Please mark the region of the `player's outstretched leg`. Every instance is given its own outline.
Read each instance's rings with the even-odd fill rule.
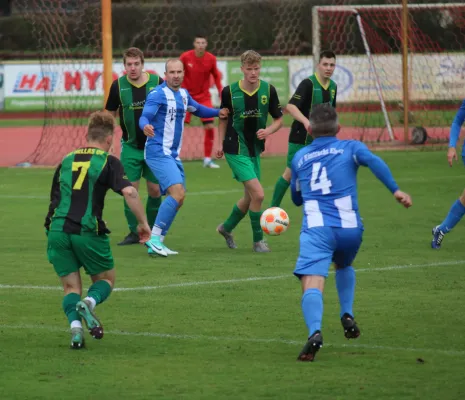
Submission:
[[[354,319],[350,314],[346,313],[341,317],[341,323],[343,327],[344,331],[344,336],[348,339],[355,339],[359,337],[360,335],[360,330],[357,325]]]
[[[228,247],[228,248],[232,249],[236,249],[238,247],[237,246],[234,240],[233,235],[231,232],[227,232],[225,229],[224,225],[222,222],[216,229],[219,234],[223,236],[225,240]]]
[[[101,323],[93,311],[92,306],[89,300],[84,299],[76,304],[76,309],[84,321],[88,329],[90,334],[96,339],[102,339],[104,334],[103,327]]]
[[[462,218],[465,214],[465,207],[461,201],[464,196],[465,191],[461,198],[455,201],[450,210],[444,221],[439,225],[434,228],[432,232],[433,236],[432,240],[431,245],[433,249],[440,249],[443,240],[445,236],[445,234],[449,233]]]
[[[71,328],[71,339],[70,348],[78,350],[83,348],[85,347],[84,332],[82,327],[73,327],[75,328]]]
[[[315,355],[323,345],[323,338],[320,331],[316,331],[312,336],[308,338],[308,340],[301,351],[297,359],[299,361],[310,362],[314,361]]]

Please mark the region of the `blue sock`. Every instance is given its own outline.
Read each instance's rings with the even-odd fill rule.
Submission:
[[[355,271],[351,265],[342,269],[337,269],[335,276],[336,286],[339,298],[340,308],[340,317],[347,313],[353,317],[353,306],[355,291],[355,286],[356,280]]]
[[[449,212],[444,221],[439,226],[439,228],[442,232],[447,233],[451,231],[455,226],[462,218],[465,213],[465,208],[460,201],[461,200],[456,200],[449,211]]]
[[[162,234],[165,235],[174,220],[177,213],[178,203],[173,197],[169,196],[168,195],[162,203],[159,209],[155,222],[155,226],[161,229]]]
[[[302,309],[303,314],[305,322],[309,330],[309,338],[316,331],[321,331],[321,327],[323,312],[323,299],[321,291],[315,288],[311,288],[306,290],[303,294],[301,303]]]

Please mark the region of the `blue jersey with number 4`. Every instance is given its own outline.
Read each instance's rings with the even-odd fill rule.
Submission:
[[[353,228],[362,227],[362,223],[359,213],[357,187],[357,172],[360,165],[368,166],[377,178],[381,180],[392,193],[399,189],[389,169],[382,159],[371,153],[365,144],[354,140],[339,140],[335,137],[318,137],[309,145],[297,152],[292,161],[292,175],[291,188],[292,198],[295,204],[303,206],[303,230],[318,227]]]

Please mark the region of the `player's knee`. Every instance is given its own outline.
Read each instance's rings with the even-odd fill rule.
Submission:
[[[185,197],[185,190],[183,186],[181,185],[178,186],[173,188],[173,189],[170,194],[176,201],[178,204],[178,208],[180,208],[183,204]]]
[[[262,203],[264,200],[264,194],[263,190],[261,191],[255,192],[252,194],[252,198],[255,202]]]
[[[286,181],[290,182],[291,178],[291,169],[287,167],[286,168],[282,176]]]
[[[148,195],[153,198],[156,198],[161,197],[161,193],[159,185],[155,184],[151,183],[153,184],[148,184],[147,187]]]
[[[461,195],[459,199],[463,206],[464,205],[465,207],[465,190],[464,190]]]

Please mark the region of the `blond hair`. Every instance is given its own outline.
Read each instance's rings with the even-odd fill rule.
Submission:
[[[144,64],[144,55],[142,51],[139,48],[135,47],[130,47],[123,52],[123,62],[125,65],[127,57],[128,58],[140,58],[142,64]]]
[[[253,50],[247,50],[242,54],[240,59],[241,61],[241,65],[245,65],[260,64],[261,62],[261,56],[260,54]]]
[[[109,136],[113,135],[115,127],[115,119],[111,113],[105,110],[106,111],[97,111],[91,114],[89,118],[87,136],[87,140],[91,142],[97,142],[102,143]]]

